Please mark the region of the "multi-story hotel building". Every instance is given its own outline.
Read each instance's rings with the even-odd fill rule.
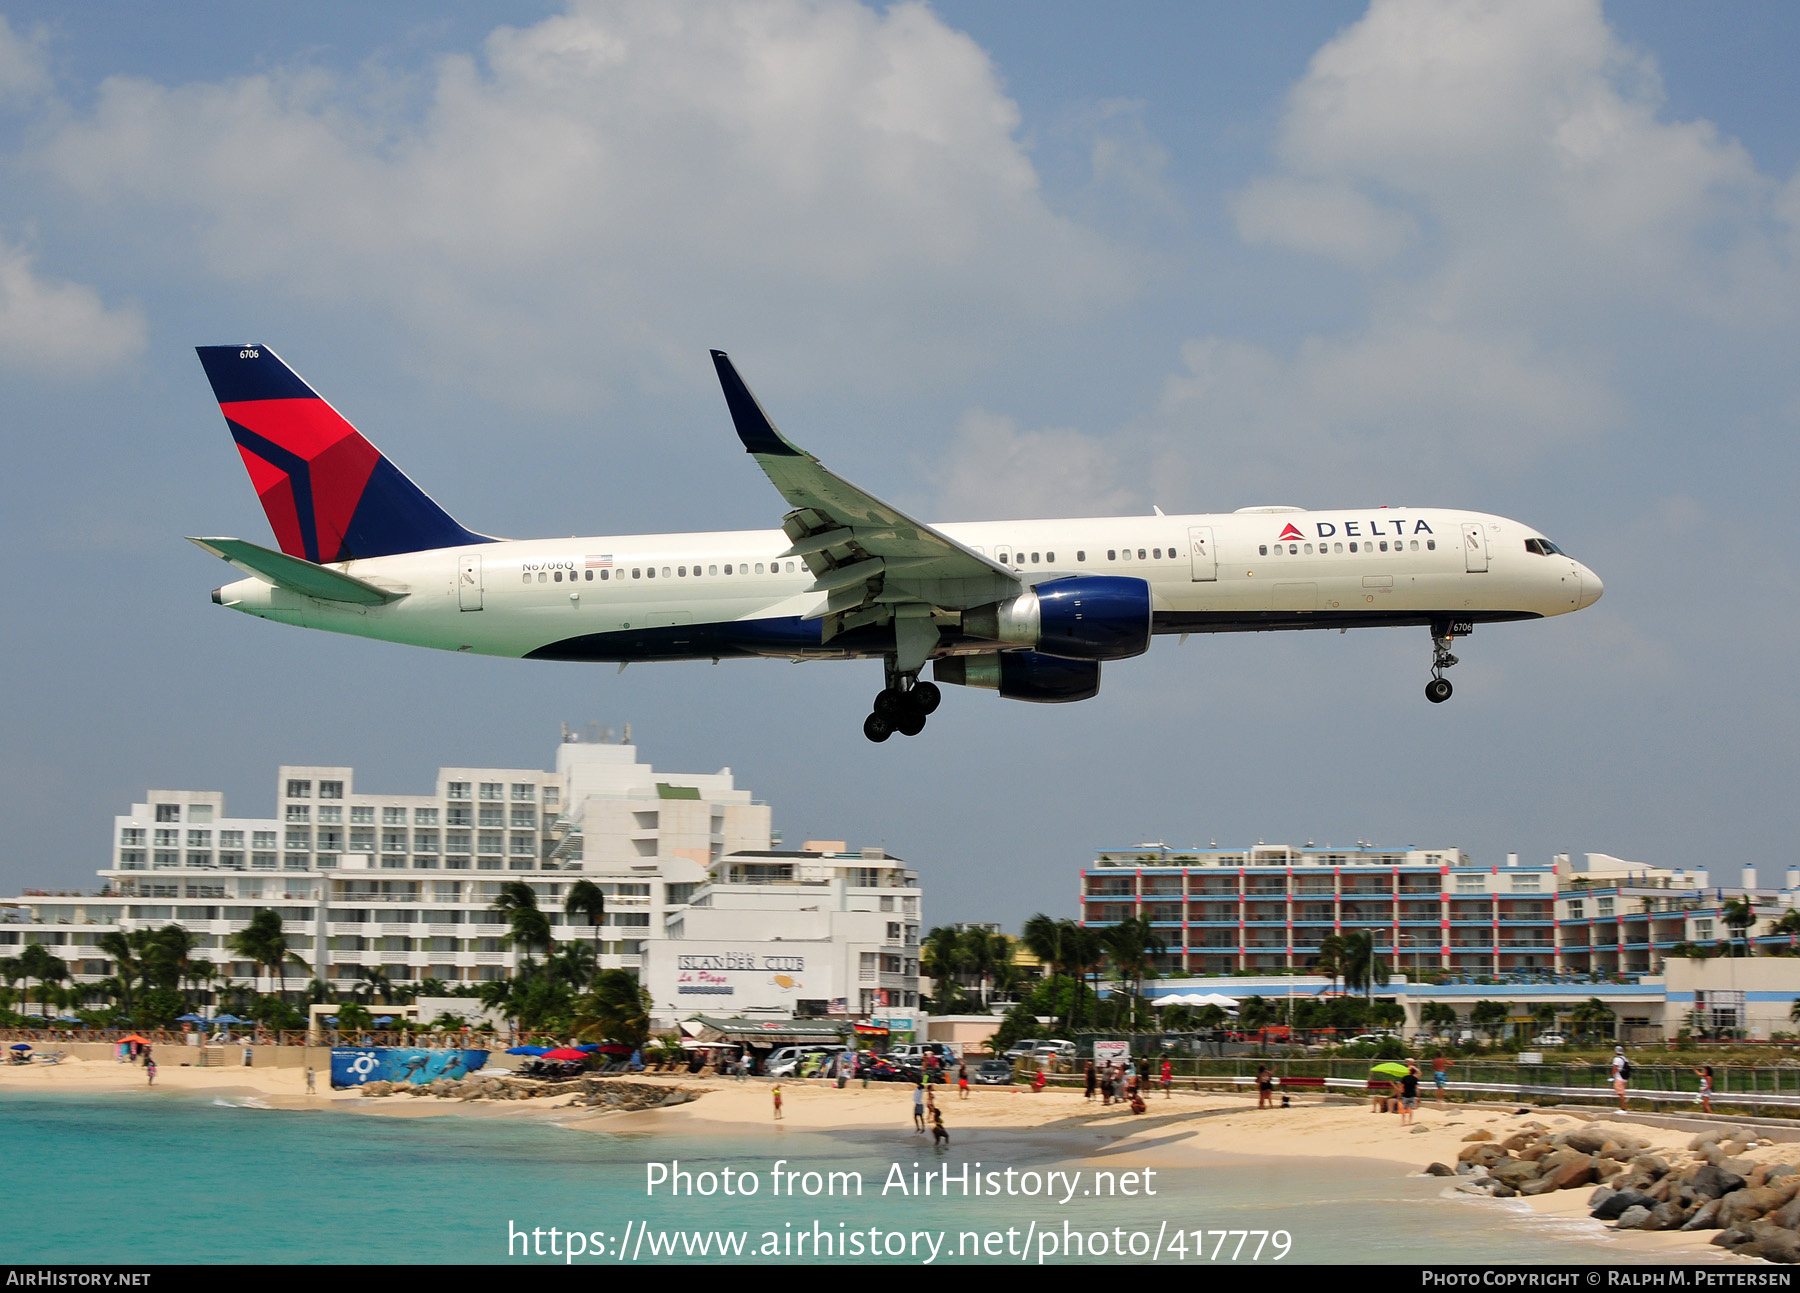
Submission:
[[[1590,852],[1586,872],[1576,873],[1567,854],[1536,865],[1509,854],[1504,865],[1476,865],[1460,848],[1390,850],[1313,848],[1262,844],[1243,850],[1181,849],[1151,844],[1102,852],[1080,873],[1082,923],[1102,925],[1141,915],[1153,924],[1166,947],[1156,967],[1162,974],[1207,975],[1306,970],[1326,936],[1368,931],[1396,973],[1525,976],[1565,973],[1622,975],[1659,973],[1665,956],[1683,944],[1719,945],[1734,936],[1723,913],[1729,899],[1749,894],[1757,915],[1746,936],[1758,945],[1789,942],[1769,927],[1793,905],[1800,872],[1790,867],[1783,890],[1758,888],[1754,868],[1745,866],[1740,888],[1713,888],[1704,869],[1662,869]]]
[[[281,766],[276,779],[277,814],[270,818],[232,817],[219,791],[155,790],[114,822],[111,852],[98,894],[25,894],[0,900],[0,956],[38,942],[65,960],[74,982],[92,982],[113,972],[98,944],[106,933],[179,924],[199,939],[195,959],[210,961],[229,981],[253,985],[262,971],[230,952],[227,941],[264,907],[280,913],[291,949],[306,963],[293,973],[348,985],[376,967],[395,984],[433,978],[452,984],[506,977],[519,953],[503,944],[509,929],[491,905],[508,880],[529,882],[559,938],[590,936],[583,917],[570,927],[562,909],[569,884],[587,878],[605,894],[606,912],[598,934],[602,967],[642,970],[646,945],[682,934],[669,923],[705,888],[711,901],[734,905],[734,938],[750,943],[779,937],[794,925],[785,894],[766,904],[728,895],[771,893],[758,885],[776,846],[769,808],[735,785],[729,768],[714,774],[665,774],[638,760],[633,745],[575,741],[565,733],[552,769],[440,768],[431,794],[382,794],[359,790],[350,767]],[[920,891],[916,874],[880,850],[863,850],[846,862],[847,906],[905,913],[903,918],[808,935],[846,944],[832,952],[839,965],[873,965],[869,985],[887,984],[885,966],[911,971],[883,1004],[916,1007]],[[840,977],[830,998],[860,1003],[855,980]],[[823,865],[822,849],[783,856]]]

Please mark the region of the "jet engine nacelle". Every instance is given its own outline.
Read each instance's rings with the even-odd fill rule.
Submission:
[[[1101,664],[1097,661],[1074,660],[1025,651],[940,658],[934,662],[934,677],[937,682],[995,690],[1004,698],[1042,703],[1064,703],[1092,698],[1099,689]]]
[[[964,611],[961,624],[967,636],[1008,645],[1026,647],[1039,654],[1074,660],[1124,659],[1144,653],[1150,645],[1153,625],[1151,594],[1147,581],[1129,577],[1095,575],[1069,577],[1048,581],[1015,598]]]

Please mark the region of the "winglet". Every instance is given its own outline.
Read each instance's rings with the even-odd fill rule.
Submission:
[[[747,451],[753,454],[779,456],[804,456],[800,450],[783,438],[738,373],[725,352],[712,349],[711,353],[735,428]]]

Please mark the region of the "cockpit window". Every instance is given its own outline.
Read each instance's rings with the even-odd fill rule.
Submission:
[[[1548,540],[1539,538],[1529,538],[1524,541],[1526,550],[1531,553],[1539,555],[1567,555],[1558,546]]]

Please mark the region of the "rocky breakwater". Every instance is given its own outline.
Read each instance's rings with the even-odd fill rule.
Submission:
[[[1470,1133],[1454,1167],[1434,1162],[1426,1170],[1430,1175],[1463,1177],[1456,1189],[1500,1198],[1596,1185],[1588,1199],[1592,1218],[1610,1222],[1616,1230],[1715,1231],[1710,1242],[1737,1253],[1785,1263],[1800,1263],[1800,1167],[1785,1162],[1758,1162],[1744,1156],[1750,1150],[1771,1145],[1736,1126],[1724,1126],[1693,1136],[1684,1151],[1655,1152],[1647,1140],[1599,1122],[1552,1134],[1541,1123],[1527,1122],[1503,1140],[1483,1130]]]
[[[569,1105],[591,1107],[603,1110],[630,1111],[678,1106],[697,1099],[702,1092],[685,1088],[664,1086],[640,1081],[586,1077],[560,1081],[539,1081],[478,1074],[462,1079],[438,1079],[429,1083],[415,1084],[380,1081],[366,1083],[359,1088],[363,1097],[376,1098],[397,1095],[469,1100],[525,1100],[572,1095]]]

